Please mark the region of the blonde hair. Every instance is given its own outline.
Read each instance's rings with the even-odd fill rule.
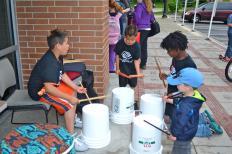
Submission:
[[[143,0],[146,6],[146,9],[148,13],[151,13],[152,11],[152,1],[150,0]]]

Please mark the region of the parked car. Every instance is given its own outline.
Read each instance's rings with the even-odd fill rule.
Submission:
[[[227,22],[227,17],[228,19],[229,14],[232,14],[232,2],[219,2],[217,5],[216,14],[215,12],[215,17],[212,19],[215,21],[221,21],[225,23]],[[210,20],[213,8],[214,2],[208,2],[210,3],[206,3],[200,4],[197,10],[196,15],[196,22],[200,22],[202,20]],[[185,14],[185,20],[188,20],[189,22],[193,22],[194,17],[194,13],[195,9],[188,11]]]

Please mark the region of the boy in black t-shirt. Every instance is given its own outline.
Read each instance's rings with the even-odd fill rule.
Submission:
[[[50,32],[52,33],[47,38],[49,49],[41,58],[36,64],[31,73],[28,84],[28,93],[30,97],[34,100],[43,102],[53,106],[60,114],[64,114],[65,124],[67,129],[70,134],[74,134],[74,120],[76,112],[76,105],[80,102],[76,97],[76,92],[81,93],[85,93],[86,89],[78,86],[70,80],[66,73],[64,73],[63,66],[63,56],[66,55],[69,49],[68,38],[68,33],[64,31],[60,31],[56,29]],[[84,151],[88,149],[87,145],[78,139],[75,139],[75,146],[77,151]]]
[[[160,46],[164,49],[166,49],[169,56],[173,58],[172,61],[172,63],[170,67],[170,74],[173,76],[178,75],[179,71],[185,68],[189,67],[193,68],[197,68],[197,67],[190,55],[188,55],[186,51],[187,47],[188,41],[187,37],[179,31],[174,31],[176,32],[171,33],[166,37],[162,41]],[[165,116],[166,115],[170,117],[172,116],[172,112],[173,106],[172,104],[166,104],[165,112]],[[170,94],[178,91],[177,86],[175,86],[168,84],[167,94],[170,95]],[[166,79],[168,75],[164,73],[162,73],[158,76],[160,76],[160,79]]]
[[[125,37],[118,41],[115,48],[116,56],[116,72],[118,75],[120,71],[121,72],[129,76],[129,78],[123,77],[120,74],[119,77],[119,86],[121,87],[125,87],[128,83],[132,89],[133,88],[136,87],[137,83],[137,78],[131,78],[130,75],[141,75],[140,72],[140,46],[136,41],[137,32],[138,32],[136,27],[134,25],[130,25],[126,27],[125,33]]]

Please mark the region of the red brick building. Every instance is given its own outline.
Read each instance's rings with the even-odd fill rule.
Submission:
[[[49,34],[50,30],[57,28],[66,30],[70,32],[70,51],[67,58],[75,58],[83,60],[86,64],[88,69],[92,69],[94,71],[95,81],[95,88],[100,95],[105,93],[109,82],[108,63],[108,0],[8,0],[10,1],[4,0],[1,5],[6,9],[5,14],[9,10],[11,11],[12,23],[13,24],[12,29],[15,40],[13,44],[15,57],[16,60],[15,67],[18,71],[18,84],[22,87],[26,87],[31,70],[36,62],[47,50],[47,45],[46,38]],[[0,55],[2,57],[5,55],[1,53],[2,50],[0,50]]]

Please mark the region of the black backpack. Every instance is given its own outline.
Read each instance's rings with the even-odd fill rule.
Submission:
[[[82,77],[82,85],[87,89],[87,93],[90,98],[93,97],[97,97],[98,95],[93,87],[94,83],[94,77],[93,72],[89,70],[85,70],[84,72],[83,70]],[[82,103],[78,104],[76,109],[76,113],[81,113],[82,115],[82,109],[84,106],[89,104],[89,101],[84,101],[86,102],[80,102]],[[87,98],[85,94],[83,94],[77,93],[77,98],[80,99],[85,99]],[[100,103],[100,100],[93,100],[90,102],[95,103]]]

